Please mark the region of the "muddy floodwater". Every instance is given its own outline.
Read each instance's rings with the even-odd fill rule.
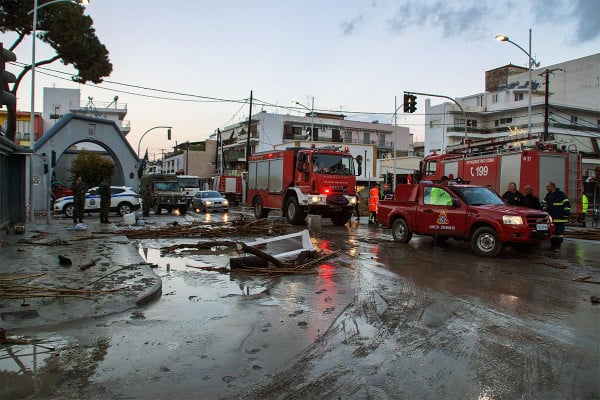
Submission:
[[[141,257],[157,266],[155,271],[163,280],[162,296],[155,302],[123,314],[28,332],[41,346],[14,346],[0,353],[1,383],[15,388],[11,398],[96,399],[373,399],[600,399],[600,306],[589,299],[600,294],[600,285],[577,280],[586,276],[600,282],[599,242],[566,239],[560,255],[543,248],[532,254],[509,249],[496,259],[477,258],[466,244],[452,241],[444,251],[434,249],[430,238],[416,237],[407,244],[394,243],[389,230],[368,226],[365,219],[340,228],[324,220],[310,231],[314,247],[324,251],[340,251],[339,255],[320,264],[312,275],[257,276],[201,269],[208,267],[227,267],[235,252],[223,247],[163,254],[160,249],[174,244],[197,243],[198,239],[135,240]],[[299,245],[293,241],[266,246],[269,252],[283,252]]]

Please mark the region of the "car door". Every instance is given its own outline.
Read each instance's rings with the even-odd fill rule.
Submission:
[[[98,209],[100,206],[100,200],[98,192],[98,188],[91,188],[86,194],[86,204],[85,209],[87,210],[91,210]]]
[[[418,213],[417,218],[420,230],[423,234],[436,235],[463,236],[465,232],[466,220],[465,205],[457,199],[452,192],[443,187],[425,186],[421,189],[423,190],[422,199],[417,208]],[[441,198],[456,199],[459,205],[450,204],[454,201],[452,200],[444,204],[437,204],[436,199]],[[443,191],[439,193],[433,193],[436,191]]]

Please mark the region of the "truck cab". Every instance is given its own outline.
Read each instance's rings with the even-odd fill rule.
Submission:
[[[141,187],[150,186],[151,196],[152,197],[150,207],[153,208],[156,215],[160,215],[163,209],[167,209],[168,214],[174,210],[178,210],[181,215],[187,214],[188,204],[185,194],[181,192],[178,179],[176,175],[166,174],[150,174],[141,177]]]

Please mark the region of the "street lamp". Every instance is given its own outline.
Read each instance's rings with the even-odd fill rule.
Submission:
[[[541,64],[531,57],[531,46],[532,30],[530,27],[529,32],[529,46],[527,51],[520,46],[516,43],[510,40],[508,36],[501,34],[496,35],[495,39],[502,42],[508,42],[512,44],[518,48],[525,53],[528,57],[528,98],[528,136],[531,136],[531,114],[532,92],[532,67],[537,67]]]
[[[297,101],[294,101],[293,103],[301,106],[307,110],[310,111],[311,118],[311,122],[310,141],[314,140],[313,139],[314,125],[314,95],[312,98],[311,106],[310,110],[307,106]]]
[[[34,0],[34,8],[27,13],[29,15],[33,14],[32,29],[31,81],[31,91],[30,100],[31,104],[30,117],[30,148],[32,152],[29,165],[30,169],[29,173],[30,177],[29,193],[30,217],[32,223],[34,220],[35,211],[32,198],[33,188],[33,151],[35,144],[35,120],[34,104],[35,102],[35,51],[37,22],[37,11],[50,5],[62,2],[68,2],[76,4],[86,4],[89,2],[85,0],[54,0],[38,6],[38,0]]]
[[[145,131],[138,141],[137,152],[138,160],[140,157],[140,145],[142,140],[146,134],[155,129],[164,128],[164,129],[168,129],[167,134],[168,141],[169,140],[171,140],[171,131],[172,127],[170,126],[155,126]]]

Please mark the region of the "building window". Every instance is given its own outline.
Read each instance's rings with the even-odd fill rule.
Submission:
[[[500,121],[499,120],[495,120],[494,122],[494,126],[497,127],[500,125]]]
[[[576,125],[578,120],[577,116],[573,115],[571,117],[571,123],[572,125]]]
[[[367,144],[371,143],[370,138],[370,133],[368,132],[364,132],[363,135],[363,144]]]
[[[467,126],[472,127],[477,127],[477,120],[468,119],[467,122]]]
[[[430,128],[440,128],[442,126],[441,119],[437,119],[433,120],[430,120]]]
[[[492,103],[497,103],[498,101],[498,94],[496,93],[492,95]]]
[[[347,143],[352,143],[352,131],[345,131],[344,134],[344,142]]]
[[[521,101],[525,98],[524,97],[523,93],[514,93],[514,101],[516,102]]]

